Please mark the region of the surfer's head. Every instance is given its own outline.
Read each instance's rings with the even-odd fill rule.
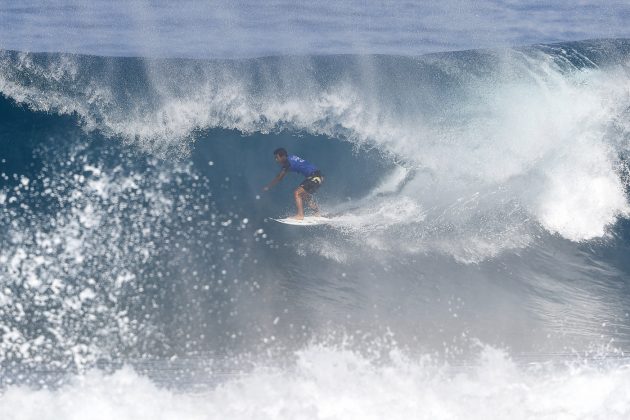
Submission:
[[[286,162],[287,158],[287,151],[283,148],[279,148],[275,150],[274,151],[274,157],[276,161],[277,162],[282,165]]]

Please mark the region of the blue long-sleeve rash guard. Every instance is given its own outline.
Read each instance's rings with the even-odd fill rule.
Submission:
[[[316,166],[301,158],[295,155],[288,156],[286,164],[284,166],[285,169],[302,174],[306,177],[310,176],[310,175],[319,170]]]

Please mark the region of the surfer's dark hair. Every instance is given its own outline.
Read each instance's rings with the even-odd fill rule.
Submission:
[[[283,148],[278,148],[273,152],[274,156],[281,156],[279,157],[287,156],[287,151]]]

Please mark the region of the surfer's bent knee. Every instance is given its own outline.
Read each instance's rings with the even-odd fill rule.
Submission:
[[[299,187],[295,189],[294,194],[296,197],[304,194],[307,191],[301,186],[299,186]]]

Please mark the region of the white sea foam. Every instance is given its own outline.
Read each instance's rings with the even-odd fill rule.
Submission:
[[[81,369],[92,364],[100,357],[109,358],[121,348],[138,341],[136,324],[116,302],[138,286],[133,282],[144,263],[156,253],[155,242],[162,242],[164,223],[173,221],[168,215],[179,206],[181,211],[186,204],[178,204],[169,193],[168,185],[176,179],[192,179],[196,176],[189,165],[176,164],[167,170],[151,166],[155,172],[150,176],[145,172],[122,169],[130,163],[121,154],[115,167],[98,158],[94,159],[85,155],[82,145],[55,148],[55,155],[43,163],[40,173],[32,180],[22,177],[14,188],[4,187],[0,192],[13,204],[0,206],[0,225],[3,229],[0,251],[0,311],[3,321],[0,325],[0,361],[6,366],[29,368]],[[51,213],[40,212],[40,203],[53,203]]]
[[[333,218],[330,224],[344,230],[355,231],[362,233],[381,232],[391,227],[406,223],[410,224],[422,221],[424,213],[421,204],[407,196],[403,196],[385,201],[378,201],[370,205],[366,205],[356,208],[352,211]]]
[[[504,351],[487,347],[483,348],[476,361],[458,366],[450,366],[435,362],[429,357],[410,359],[394,349],[389,354],[390,362],[376,363],[353,351],[321,346],[311,346],[298,352],[295,365],[283,368],[263,367],[226,379],[210,390],[195,393],[179,392],[158,387],[147,378],[126,367],[109,376],[97,371],[73,378],[70,383],[55,390],[37,390],[15,386],[7,388],[0,397],[0,412],[6,420],[127,419],[339,419],[541,419],[576,419],[589,418],[624,419],[630,416],[630,371],[627,366],[600,368],[583,363],[572,367],[515,363]]]

